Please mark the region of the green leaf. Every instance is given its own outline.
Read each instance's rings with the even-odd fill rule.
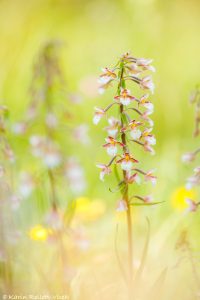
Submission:
[[[151,206],[159,204],[164,202],[165,201],[162,201],[158,202],[151,202],[147,203],[143,202],[139,203],[141,202],[134,202],[130,203],[130,205],[137,206]]]
[[[120,178],[117,166],[115,163],[113,168],[115,176],[118,182],[120,181]]]
[[[115,193],[119,191],[123,188],[124,188],[125,184],[124,181],[120,181],[122,182],[118,183],[117,187],[114,189],[109,188],[109,191],[113,193]]]

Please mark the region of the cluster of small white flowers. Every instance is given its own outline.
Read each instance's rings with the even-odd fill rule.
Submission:
[[[69,186],[73,193],[78,194],[82,193],[86,188],[86,183],[83,169],[75,157],[70,157],[67,161],[65,165],[65,175],[69,183]]]
[[[58,55],[58,43],[55,41],[50,41],[42,48],[34,65],[33,74],[33,78],[30,89],[31,99],[24,120],[18,122],[13,125],[13,132],[18,135],[23,135],[27,134],[29,137],[30,149],[33,156],[39,159],[43,164],[48,172],[48,179],[52,187],[50,191],[50,196],[54,210],[57,205],[57,197],[54,186],[58,183],[56,178],[59,174],[66,181],[67,180],[72,192],[76,194],[84,191],[86,184],[84,176],[84,172],[77,162],[69,160],[67,172],[65,166],[65,161],[68,159],[63,152],[62,146],[59,141],[60,129],[62,125],[61,122],[65,122],[71,120],[72,115],[66,106],[66,95],[71,102],[81,102],[77,95],[66,92],[64,85],[65,81],[63,77]],[[20,178],[18,190],[21,197],[26,198],[30,196],[37,185],[31,174],[24,173]],[[88,134],[88,129],[87,125],[83,124],[73,127],[69,121],[66,127],[69,128],[72,138],[77,143],[88,144],[90,141]],[[55,95],[59,91],[60,99],[64,101],[58,105],[55,102]],[[39,122],[42,127],[42,135],[38,134],[37,128]],[[30,128],[32,134],[30,136]]]
[[[41,158],[43,162],[48,168],[52,169],[59,166],[60,165],[62,161],[62,157],[57,144],[50,139],[46,137],[37,135],[34,135],[30,137],[30,142],[32,149],[32,154],[37,157]]]
[[[112,116],[108,117],[108,125],[105,129],[109,135],[105,138],[106,142],[103,146],[112,160],[107,164],[97,164],[97,167],[101,169],[100,175],[100,179],[104,181],[104,176],[112,173],[111,166],[113,164],[120,165],[122,170],[124,173],[124,178],[123,180],[125,184],[140,183],[141,181],[141,175],[144,176],[144,180],[152,182],[152,184],[156,184],[156,177],[154,176],[152,171],[146,172],[133,166],[139,161],[134,158],[129,149],[129,144],[134,143],[140,145],[144,150],[153,154],[155,153],[153,147],[156,143],[155,137],[152,133],[153,122],[150,117],[154,110],[154,105],[149,99],[149,94],[144,94],[139,98],[132,95],[130,90],[126,88],[126,81],[134,81],[142,90],[148,90],[153,93],[154,91],[154,85],[150,75],[142,77],[142,74],[147,71],[155,71],[155,68],[151,65],[152,61],[151,59],[137,58],[133,57],[129,52],[125,54],[123,54],[114,68],[106,68],[102,69],[103,72],[100,76],[99,81],[100,85],[99,89],[100,95],[115,82],[118,86],[117,91],[117,95],[113,97],[113,102],[104,109],[95,107],[93,122],[96,126],[102,118],[106,116],[111,107],[118,106],[120,111],[119,118]],[[139,199],[145,202],[148,202],[145,197]],[[122,202],[119,209],[120,211],[124,206]]]
[[[190,97],[190,102],[196,106],[195,126],[194,136],[198,136],[200,132],[199,130],[200,114],[200,90],[198,87],[197,89],[193,91]],[[193,175],[187,178],[186,183],[186,187],[187,189],[191,189],[195,187],[196,186],[200,186],[200,166],[196,166],[193,170]],[[189,152],[182,155],[182,161],[185,163],[190,163],[194,161],[197,157],[200,151],[200,148],[199,148],[193,152]],[[199,202],[187,198],[185,200],[188,205],[187,212],[196,212],[200,204],[200,200]]]

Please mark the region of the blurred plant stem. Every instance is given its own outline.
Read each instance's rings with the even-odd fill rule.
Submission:
[[[49,54],[49,46],[48,44],[44,51],[44,86],[45,96],[44,100],[45,104],[46,115],[52,114],[53,110],[52,95],[52,85],[56,71],[55,69],[54,71],[54,56],[52,59],[51,55],[51,51]],[[62,284],[63,292],[66,292],[69,298],[68,299],[70,300],[70,282],[65,281],[65,277],[66,267],[68,266],[66,253],[65,248],[63,241],[62,233],[60,230],[57,234],[57,236],[59,243],[59,253],[61,263],[62,277]],[[51,205],[54,212],[58,213],[58,201],[56,191],[56,180],[54,172],[52,169],[48,168],[48,176],[50,187],[50,193]],[[48,139],[54,139],[54,133],[49,126],[48,127],[46,123],[45,129],[46,131],[46,135]]]
[[[45,79],[44,83],[45,87],[44,86],[45,96],[45,105],[46,113],[47,115],[52,113],[51,93],[52,88],[52,84],[54,76],[54,68],[51,67],[52,63],[50,54],[49,56],[48,53],[49,51],[48,46],[44,49],[44,71],[45,69],[44,75],[44,79]],[[56,184],[53,172],[51,169],[48,169],[48,176],[51,189],[51,201],[52,209],[57,212],[57,201],[56,192],[55,188]],[[49,139],[53,139],[53,131],[49,128],[47,124],[46,124],[45,128],[46,130],[46,134]]]

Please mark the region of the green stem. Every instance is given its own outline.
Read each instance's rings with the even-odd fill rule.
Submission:
[[[129,274],[128,279],[128,294],[129,300],[133,300],[133,291],[132,287],[133,277],[133,245],[132,226],[132,222],[131,207],[129,201],[128,188],[128,184],[126,183],[123,195],[123,200],[126,202],[127,206],[126,216],[127,220],[127,228],[128,248],[128,270]],[[120,80],[118,88],[118,94],[120,94],[120,90],[121,88],[125,88],[125,82],[123,78],[124,69],[124,65],[125,64],[121,63],[120,68]],[[127,145],[126,136],[124,132],[122,132],[121,136],[121,140],[124,145],[123,150],[124,153],[128,152],[127,151]],[[124,107],[121,103],[120,108],[121,120],[121,124],[122,128],[124,127],[123,116],[122,118],[124,111]],[[126,173],[127,173],[124,169],[123,172],[124,182],[126,182]]]

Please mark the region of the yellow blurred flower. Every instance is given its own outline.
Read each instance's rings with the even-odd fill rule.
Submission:
[[[171,202],[173,207],[177,210],[181,211],[185,210],[188,206],[187,201],[186,203],[186,198],[192,199],[193,201],[196,196],[196,192],[193,190],[188,190],[184,187],[178,187],[173,193],[171,197]]]
[[[38,225],[34,226],[34,227],[30,229],[29,233],[29,237],[33,240],[38,241],[45,241],[51,233],[51,230],[46,228],[41,225]]]
[[[75,215],[80,219],[83,221],[93,221],[99,218],[105,213],[106,207],[106,206],[103,200],[99,199],[92,200],[87,197],[80,197],[75,200],[76,202],[76,211]]]

